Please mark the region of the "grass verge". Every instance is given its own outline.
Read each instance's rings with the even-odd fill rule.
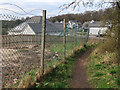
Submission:
[[[118,67],[119,68],[117,63],[113,62],[116,60],[114,60],[116,56],[117,55],[113,52],[110,52],[112,53],[105,51],[107,52],[101,53],[99,49],[100,49],[99,47],[95,49],[92,53],[89,58],[88,65],[88,71],[89,81],[93,86],[95,88],[118,88],[118,82],[120,82],[118,78],[118,71],[119,73],[118,69],[119,71]]]
[[[73,68],[74,64],[80,54],[81,56],[82,54],[83,53],[88,49],[92,47],[94,45],[84,45],[84,47],[81,47],[83,48],[76,50],[78,51],[74,51],[74,53],[66,58],[64,63],[63,63],[58,66],[51,72],[46,76],[44,78],[43,82],[39,82],[35,84],[37,85],[34,87],[39,88],[70,88],[71,84],[70,86],[70,80],[71,82]]]

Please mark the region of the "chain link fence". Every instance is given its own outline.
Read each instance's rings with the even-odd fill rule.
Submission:
[[[1,18],[3,19],[2,22],[2,41],[1,45],[2,45],[1,51],[2,61],[2,86],[5,87],[11,87],[18,82],[20,82],[18,81],[26,76],[24,75],[31,74],[30,72],[35,69],[40,68],[40,55],[41,53],[39,49],[41,44],[41,36],[40,34],[36,34],[33,32],[32,31],[34,27],[33,27],[29,25],[38,24],[38,21],[37,23],[36,18],[40,19],[40,17],[28,18],[30,19],[28,20],[17,19],[16,17],[8,17],[6,18],[5,16]],[[35,18],[35,20],[33,19]],[[36,33],[38,33],[37,31]]]
[[[1,45],[0,50],[2,58],[2,60],[0,60],[0,62],[2,65],[0,64],[0,67],[2,67],[2,71],[0,68],[0,72],[2,72],[2,77],[0,77],[0,79],[2,79],[2,87],[17,87],[22,79],[28,75],[32,75],[31,76],[33,82],[33,76],[35,76],[37,71],[41,68],[41,53],[41,44],[42,24],[42,16],[34,16],[30,18],[23,18],[19,19],[15,17],[9,16],[10,17],[6,16],[2,17],[1,15],[2,19],[1,18],[2,26],[1,28],[2,30],[1,39]],[[47,20],[46,21],[46,26],[45,41],[44,64],[44,69],[50,69],[48,68],[56,67],[56,65],[64,59],[64,47],[66,52],[66,56],[68,56],[72,52],[74,48],[79,48],[83,43],[87,43],[86,42],[87,35],[82,36],[78,34],[79,31],[77,27],[71,29],[67,27],[67,23],[66,26],[66,28],[63,27],[63,23],[52,23],[51,21]],[[64,39],[64,35],[67,36],[66,37],[65,44],[65,48],[63,43]],[[64,33],[64,29],[65,30],[65,34]],[[1,80],[0,82],[1,85]]]

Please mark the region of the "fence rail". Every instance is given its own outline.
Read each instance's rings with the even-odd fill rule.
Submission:
[[[13,46],[15,43],[18,47],[19,44],[25,44],[29,43],[27,44],[32,43],[41,43],[41,36],[39,35],[3,35],[2,38],[2,46],[5,47]]]

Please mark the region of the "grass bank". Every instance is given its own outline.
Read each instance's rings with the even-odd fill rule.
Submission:
[[[88,60],[88,70],[89,82],[94,86],[92,87],[99,88],[118,88],[118,82],[120,82],[118,78],[118,74],[119,70],[118,68],[119,68],[117,63],[115,62],[116,54],[113,52],[109,52],[107,51],[103,52],[99,49],[101,49],[100,46],[96,48],[91,54]]]
[[[92,45],[85,45],[76,51],[74,51],[74,53],[66,58],[64,63],[63,63],[58,66],[51,72],[46,76],[44,78],[43,82],[39,82],[35,84],[37,85],[34,87],[39,88],[70,88],[71,84],[70,86],[70,80],[71,82],[73,68],[74,64],[78,57],[79,56],[83,54],[81,53],[83,53],[88,49],[94,46]]]

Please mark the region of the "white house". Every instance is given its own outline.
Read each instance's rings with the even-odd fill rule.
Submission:
[[[95,21],[93,20],[89,22],[85,22],[83,25],[84,32],[87,32],[89,29],[89,35],[94,35],[92,36],[96,35],[95,36],[99,34],[100,32],[100,35],[105,34],[108,28],[108,26],[106,25],[102,25],[104,24],[100,21]]]
[[[76,20],[71,20],[69,21],[68,22],[68,26],[69,28],[73,28],[77,22]]]
[[[82,26],[82,24],[81,23],[76,21],[77,20],[71,20],[67,22],[69,23],[68,24],[67,27],[71,29],[74,28],[75,28],[75,24],[76,24],[78,32],[81,28]]]
[[[42,32],[42,16],[37,16],[30,18],[30,19],[23,23],[22,23],[19,25],[8,31],[8,35],[17,35],[21,34],[28,35],[32,35],[41,34]],[[62,31],[63,33],[63,24],[59,23],[52,23],[51,21],[47,20],[46,21],[46,34],[51,35],[59,35]]]

